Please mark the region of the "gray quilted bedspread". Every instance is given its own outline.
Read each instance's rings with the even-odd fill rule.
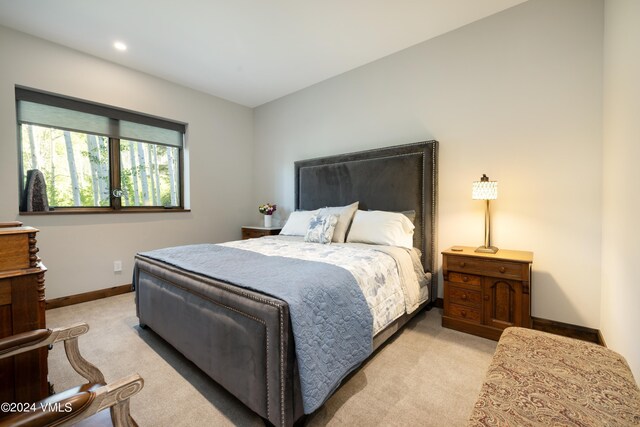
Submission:
[[[161,249],[143,253],[141,255],[168,263],[183,269],[268,294],[287,302],[289,306],[302,391],[304,412],[308,414],[319,408],[339,385],[341,380],[372,353],[372,315],[360,288],[353,275],[343,268],[325,263],[275,256],[267,256],[254,252],[210,244],[200,244]]]

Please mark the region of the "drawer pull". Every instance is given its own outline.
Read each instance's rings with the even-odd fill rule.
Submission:
[[[459,262],[459,266],[461,267],[465,267],[466,263],[464,262]]]
[[[463,282],[468,282],[469,278],[467,276],[463,276]]]
[[[465,310],[461,310],[460,313],[462,317],[466,317],[467,313]]]
[[[506,271],[505,267],[501,266],[499,269],[500,274],[501,273],[504,273]]]
[[[467,300],[468,298],[467,294],[462,294],[461,297],[462,300]]]

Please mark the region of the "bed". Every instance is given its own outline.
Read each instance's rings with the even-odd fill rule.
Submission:
[[[341,268],[314,261],[263,255],[244,245],[263,246],[274,250],[301,244],[294,238],[264,238],[218,245],[199,245],[195,247],[164,250],[136,255],[134,274],[137,313],[141,326],[150,328],[178,350],[248,407],[273,425],[288,426],[314,410],[330,396],[342,379],[424,307],[434,302],[437,292],[436,259],[437,141],[427,141],[386,148],[295,162],[295,211],[312,211],[329,206],[344,206],[358,200],[358,211],[414,212],[413,247],[420,249],[412,262],[421,264],[429,280],[411,312],[391,317],[392,321],[377,329],[362,301],[341,300],[353,287],[363,285]],[[301,310],[297,297],[288,295],[297,286],[306,287],[302,297],[325,298],[311,305],[314,310]],[[333,312],[333,323],[321,331],[316,331],[314,320],[323,315]],[[334,377],[327,379],[310,370],[328,357],[328,369]],[[368,254],[362,264],[376,265],[381,248],[361,248]],[[324,340],[311,355],[302,347],[309,347],[303,339],[314,341],[316,336]],[[353,248],[348,244],[322,245],[348,254]],[[253,285],[257,276],[270,287],[257,290]],[[288,273],[284,281],[273,272],[280,269]],[[334,280],[342,285],[327,290],[323,287]],[[335,343],[336,350],[329,348],[327,342]],[[324,264],[322,272],[316,269],[318,264]]]

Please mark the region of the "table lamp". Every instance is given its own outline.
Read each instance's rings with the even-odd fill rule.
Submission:
[[[477,248],[475,252],[495,254],[498,250],[496,246],[491,246],[490,229],[490,200],[494,200],[497,199],[497,181],[490,181],[486,174],[483,174],[479,181],[474,181],[472,189],[472,200],[486,200],[485,215],[485,228],[484,245]]]

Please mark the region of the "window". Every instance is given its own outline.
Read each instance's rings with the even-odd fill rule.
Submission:
[[[16,87],[16,96],[20,155],[21,212],[39,211],[78,212],[115,211],[146,211],[156,209],[183,208],[183,143],[186,125],[128,111]]]

